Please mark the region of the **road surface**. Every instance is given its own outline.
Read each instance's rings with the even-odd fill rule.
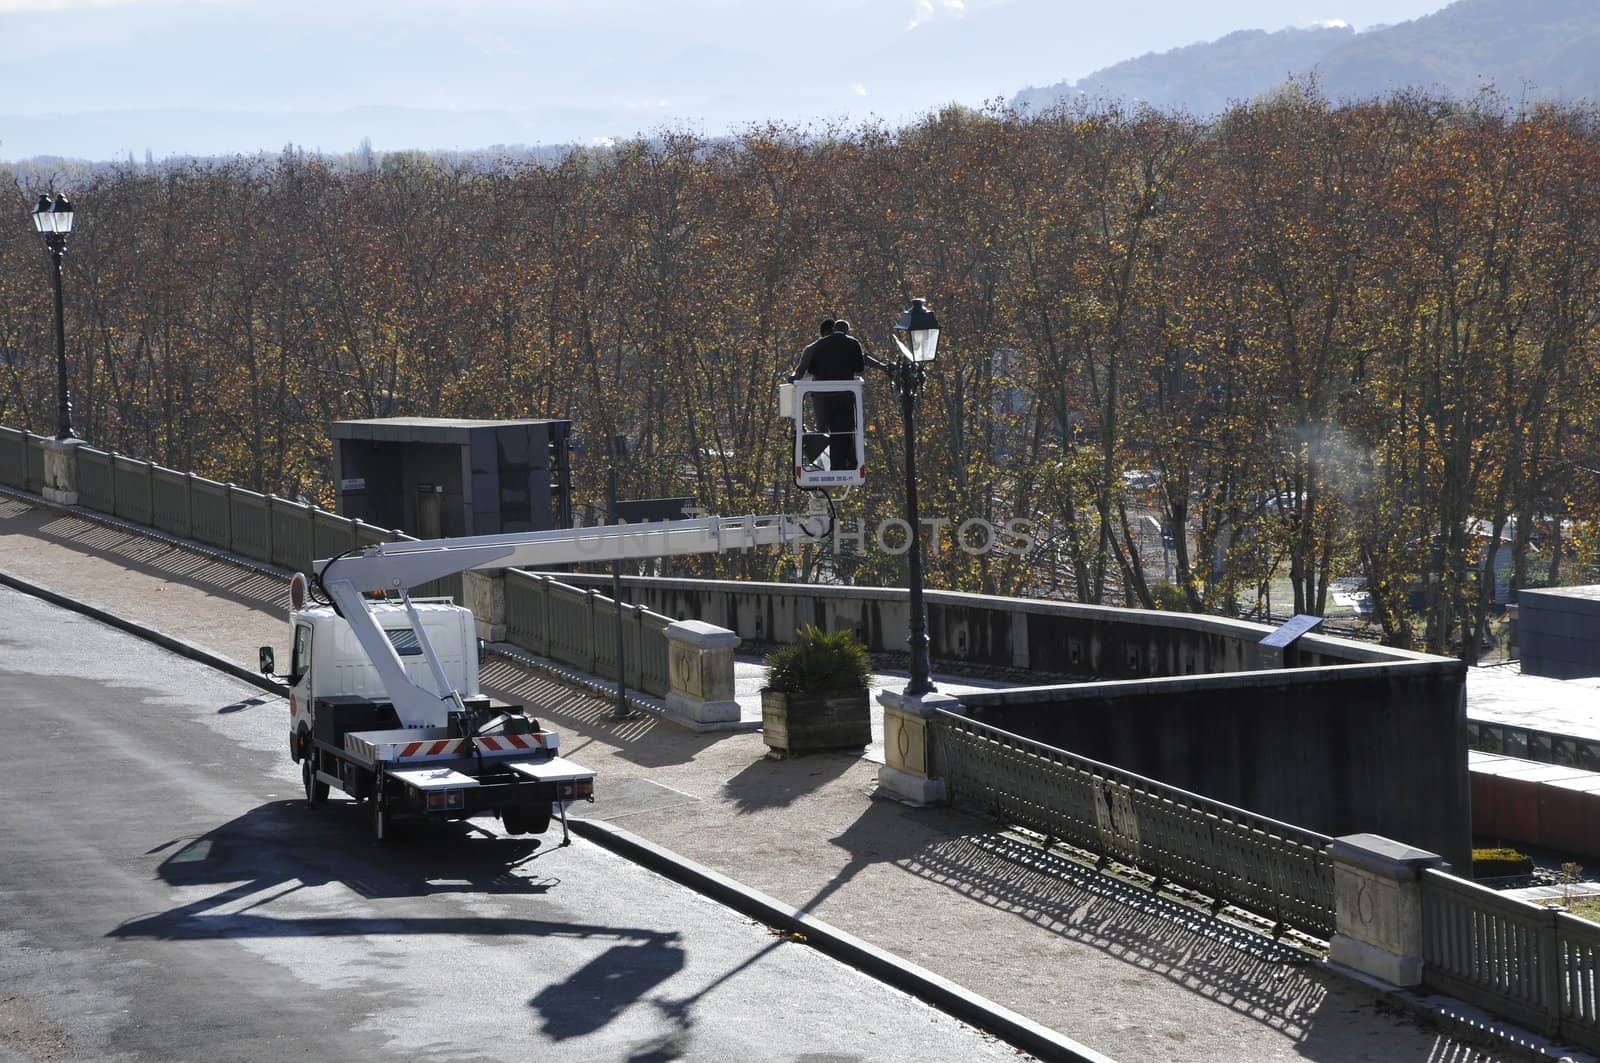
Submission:
[[[775,1060],[839,1063],[851,1060],[1017,1060],[1016,1051],[807,948],[584,842],[565,848],[498,836],[498,825],[431,824],[405,843],[379,846],[355,805],[338,798],[320,810],[305,807],[287,750],[283,701],[71,613],[0,587],[0,975],[0,1061],[27,1060]]]

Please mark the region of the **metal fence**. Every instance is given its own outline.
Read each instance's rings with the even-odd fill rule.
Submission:
[[[547,577],[512,570],[506,573],[505,591],[507,638],[515,644],[597,676],[615,677],[617,673],[615,601],[594,591],[571,587]],[[673,619],[626,603],[623,607],[623,653],[626,686],[663,698],[670,689],[666,627]]]
[[[1274,919],[1276,923],[1326,938],[1335,930],[1333,866],[1326,849],[1332,838],[1242,810],[942,710],[931,720],[934,775],[943,777],[957,799],[983,806],[1005,820],[1150,873],[1157,878],[1200,891],[1210,897]]]

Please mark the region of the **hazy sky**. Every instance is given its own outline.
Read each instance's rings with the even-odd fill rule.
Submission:
[[[1415,18],[1446,6],[1445,0],[796,0],[481,0],[472,6],[396,0],[0,0],[0,160],[60,154],[96,158],[277,149],[286,142],[347,151],[365,134],[381,149],[602,140],[680,123],[712,133],[746,122],[856,120],[875,115],[893,122],[953,100],[970,103],[1011,95],[1025,86],[1072,80],[1111,63],[1248,28],[1275,29],[1344,20],[1358,29]]]

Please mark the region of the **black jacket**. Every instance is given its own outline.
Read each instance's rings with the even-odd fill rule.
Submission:
[[[819,380],[848,380],[864,372],[866,362],[864,352],[858,340],[848,334],[835,332],[819,338],[806,347],[793,376],[794,380],[806,376]]]

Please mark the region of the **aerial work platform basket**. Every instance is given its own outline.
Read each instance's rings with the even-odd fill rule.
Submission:
[[[802,379],[781,385],[779,395],[779,417],[795,422],[793,435],[795,483],[802,488],[850,487],[864,483],[865,451],[862,379],[854,378],[850,380],[822,380]]]

